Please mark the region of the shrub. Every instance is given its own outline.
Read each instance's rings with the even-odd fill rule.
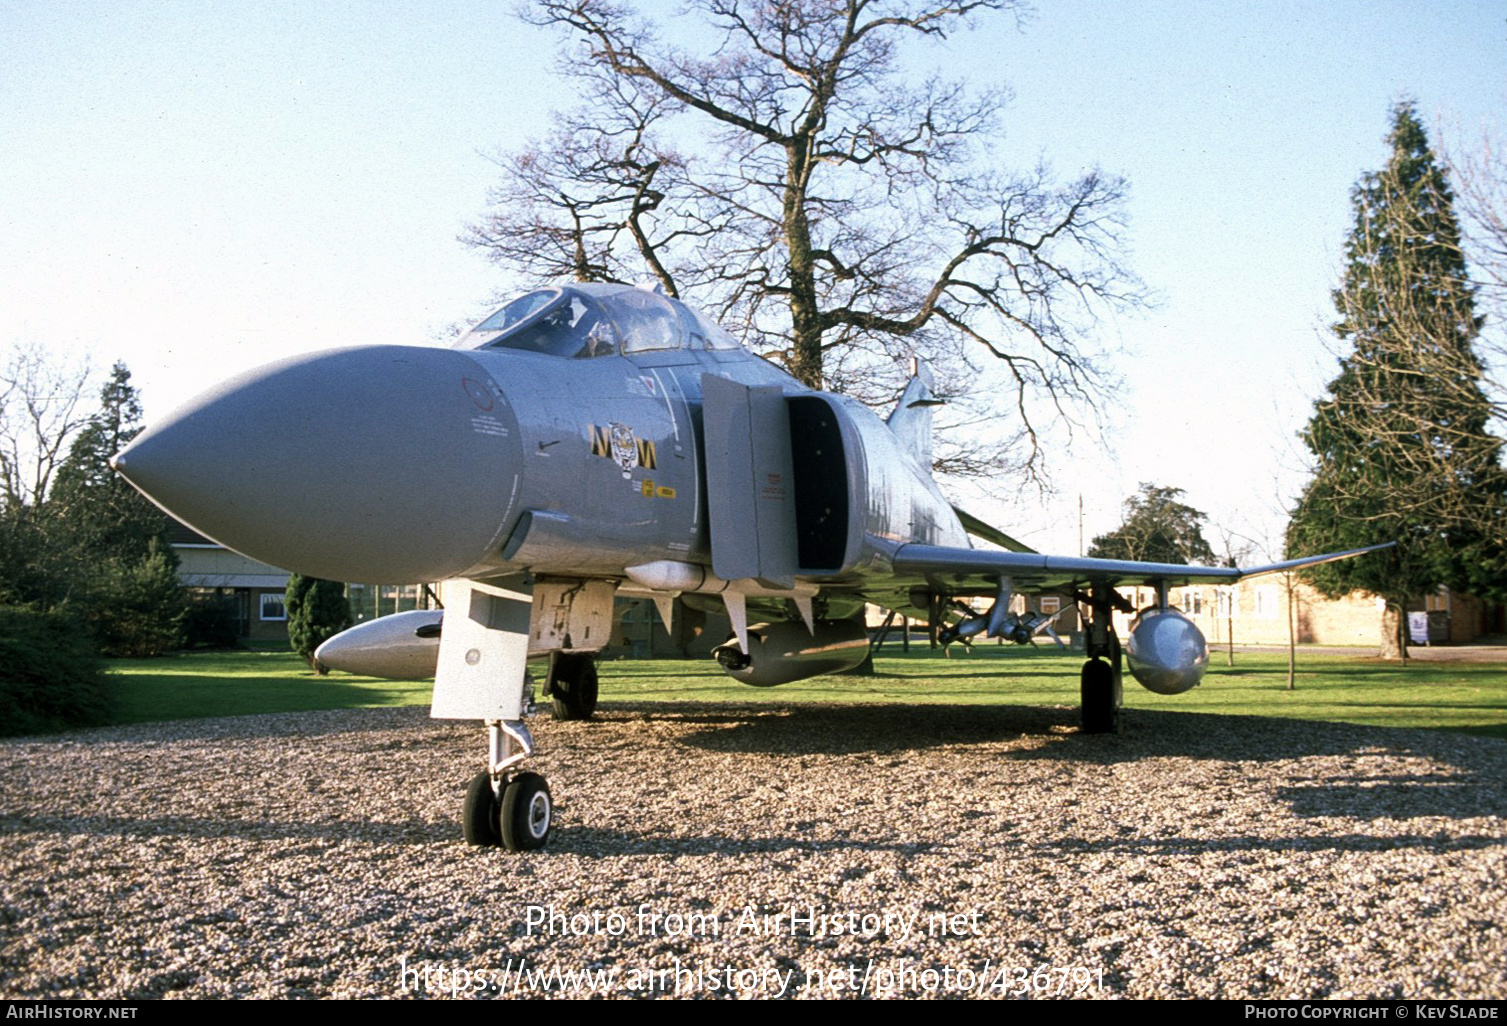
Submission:
[[[63,611],[41,612],[26,607],[0,606],[0,734],[15,735],[107,723],[113,706],[110,680],[103,674],[88,628]]]
[[[96,569],[87,599],[96,642],[104,655],[119,657],[142,657],[159,655],[183,645],[183,623],[187,609],[186,598],[176,572],[176,560],[154,540],[147,558],[137,563],[115,562]]]
[[[190,600],[183,624],[186,648],[231,649],[239,647],[240,641],[236,603],[233,598],[221,597],[207,597]]]
[[[290,645],[292,650],[304,658],[321,676],[328,671],[314,659],[314,652],[324,641],[350,626],[351,614],[343,583],[292,574],[289,579],[285,594],[285,605]]]

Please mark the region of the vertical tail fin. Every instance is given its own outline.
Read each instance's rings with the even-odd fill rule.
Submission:
[[[913,360],[912,377],[886,422],[903,447],[914,456],[923,468],[930,472],[933,461],[932,428],[932,408],[944,402],[933,394],[932,376],[928,366]]]

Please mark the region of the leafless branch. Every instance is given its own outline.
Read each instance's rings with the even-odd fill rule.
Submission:
[[[501,162],[508,181],[493,199],[496,213],[467,238],[533,279],[570,276],[629,281],[633,266],[647,268],[667,289],[712,311],[807,383],[889,393],[903,356],[918,355],[937,364],[971,350],[982,362],[962,362],[980,382],[998,383],[1010,397],[992,434],[1039,466],[1039,425],[1090,406],[1107,390],[1102,355],[1093,340],[1102,315],[1146,303],[1144,288],[1123,262],[1124,180],[1099,172],[1060,182],[1043,166],[1015,174],[995,166],[996,116],[1007,97],[941,79],[909,80],[901,75],[901,55],[911,42],[948,37],[984,15],[1024,16],[1017,0],[893,0],[694,0],[686,11],[705,20],[714,43],[692,54],[673,47],[632,6],[602,0],[537,0],[525,16],[568,35],[568,68],[586,84],[587,102],[545,142]],[[996,466],[992,456],[954,465]]]

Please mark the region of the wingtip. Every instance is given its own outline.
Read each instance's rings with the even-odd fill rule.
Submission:
[[[1299,558],[1242,570],[1241,577],[1251,577],[1271,573],[1300,569],[1359,556],[1395,547],[1398,543],[1394,540],[1387,542],[1355,549]]]

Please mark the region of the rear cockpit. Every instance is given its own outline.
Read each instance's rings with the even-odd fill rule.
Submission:
[[[471,330],[455,344],[461,349],[509,349],[577,359],[672,350],[740,350],[738,341],[718,325],[688,307],[655,292],[620,285],[574,284],[531,292],[507,304]]]

